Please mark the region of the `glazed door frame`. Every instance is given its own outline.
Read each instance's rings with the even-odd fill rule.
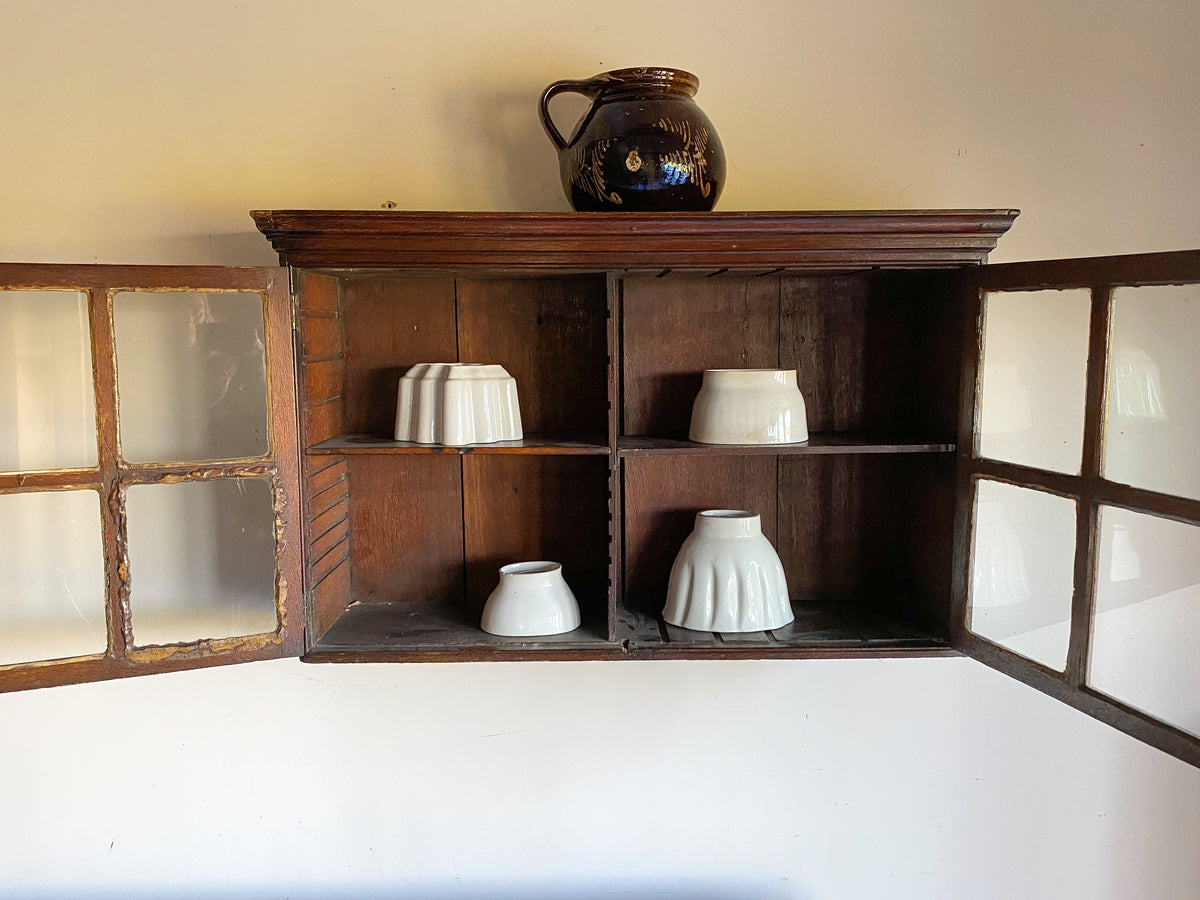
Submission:
[[[0,665],[0,692],[300,655],[303,643],[299,471],[291,294],[286,269],[273,267],[61,265],[57,264],[0,264],[0,290],[77,291],[86,296],[95,396],[98,462],[94,467],[0,474],[0,495],[76,488],[99,492],[104,573],[107,646],[103,652],[77,657]],[[235,460],[143,463],[121,459],[113,297],[123,292],[259,294],[262,298],[267,415],[267,453]],[[269,479],[274,521],[276,627],[270,632],[137,647],[134,641],[129,599],[131,578],[137,578],[137,563],[129,563],[126,488],[135,485],[210,481],[231,478]]]
[[[956,649],[1134,737],[1195,766],[1200,766],[1200,738],[1088,686],[1099,562],[1101,506],[1132,511],[1191,525],[1200,525],[1200,501],[1106,480],[1102,473],[1105,433],[1107,369],[1109,358],[1113,288],[1200,283],[1200,250],[1137,255],[990,265],[970,271],[964,302],[964,340],[957,461],[955,548],[952,576],[951,640]],[[983,457],[978,452],[981,416],[981,385],[984,327],[984,296],[990,292],[1074,289],[1090,290],[1082,462],[1077,476]],[[976,485],[981,479],[1040,491],[1076,501],[1076,529],[1068,644],[1064,671],[1057,671],[972,632],[969,626]]]

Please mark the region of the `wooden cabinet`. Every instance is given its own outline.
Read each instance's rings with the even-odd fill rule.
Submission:
[[[143,660],[128,624],[128,576],[119,552],[126,522],[121,479],[214,477],[257,465],[282,484],[276,499],[279,627],[256,648],[313,662],[675,658],[936,656],[967,652],[1187,760],[1200,763],[1200,741],[1189,730],[1095,691],[1086,679],[1101,506],[1107,504],[1200,525],[1200,502],[1104,481],[1099,464],[1109,299],[1114,286],[1200,281],[1200,257],[1194,253],[1008,266],[979,266],[1017,213],[994,211],[680,214],[676,215],[267,212],[253,214],[288,270],[253,270],[262,282],[272,383],[272,456],[199,469],[168,460],[152,471],[126,465],[118,452],[69,483],[105,490],[112,639],[102,662],[42,661],[0,668],[0,688],[14,688],[241,659],[235,648],[192,642]],[[982,304],[989,291],[1082,287],[1092,292],[1083,465],[1078,473],[1051,473],[978,453]],[[1057,670],[977,632],[969,615],[976,489],[981,478],[1065,497],[1078,509],[1067,663]],[[671,564],[699,509],[736,508],[757,512],[787,571],[796,622],[771,632],[727,636],[676,629],[659,619]],[[413,364],[452,361],[502,364],[517,380],[526,436],[520,441],[453,448],[391,441],[398,377]],[[712,446],[687,441],[689,416],[704,368],[796,367],[808,407],[810,441],[792,446]],[[570,634],[534,639],[499,638],[479,630],[479,613],[502,564],[534,558],[559,561],[583,611],[583,626]],[[112,293],[141,279],[165,286],[173,270],[6,266],[0,280],[28,288],[68,285],[90,292],[96,358],[105,355]],[[234,276],[220,270],[176,270],[175,286],[200,290]],[[21,491],[61,476],[0,474],[0,491]],[[100,387],[101,432],[118,412]],[[277,290],[288,272],[290,299]]]
[[[258,213],[255,218],[297,276],[294,282],[300,338],[299,397],[308,522],[309,660],[919,655],[948,653],[954,479],[961,335],[961,266],[981,261],[1015,213],[989,211],[888,214],[730,214],[673,216]],[[787,570],[798,620],[787,628],[747,636],[687,632],[659,621],[669,569],[698,509],[717,507],[757,511]],[[454,361],[500,363],[517,379],[527,437],[518,443],[451,449],[390,441],[398,376],[417,362]],[[687,441],[691,407],[705,367],[798,367],[813,436],[794,447],[710,446]],[[574,633],[537,640],[501,639],[478,629],[479,613],[503,563],[528,559],[556,559],[580,601],[585,625]]]

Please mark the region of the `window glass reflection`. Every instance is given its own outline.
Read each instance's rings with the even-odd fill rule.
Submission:
[[[250,477],[187,481],[174,484],[132,485],[127,492],[130,575],[130,607],[135,645],[140,646],[188,642],[274,632],[277,627],[275,595],[275,516],[270,478]]]
[[[216,461],[260,457],[268,453],[268,411],[265,366],[263,301],[259,294],[128,292],[115,295],[113,309],[117,357],[121,446],[124,459],[133,462]]]
[[[94,467],[97,463],[96,415],[87,295],[77,291],[0,291],[0,472],[11,472]]]
[[[0,631],[0,665],[58,659],[103,653],[107,647],[105,582],[99,494],[94,490],[66,490],[0,494]]]
[[[984,343],[980,378],[981,404],[977,449],[980,456],[1071,474],[1080,472],[1086,385],[1086,367],[1091,303],[1089,290],[1076,289],[1060,291],[991,292],[984,296]]]
[[[1100,542],[1088,683],[1092,687],[1170,724],[1200,736],[1200,655],[1196,651],[1196,639],[1200,632],[1200,527],[1113,507],[1100,508]]]
[[[1200,333],[1200,285],[1124,287],[1113,290],[1110,345],[1107,372],[1106,423],[1103,475],[1110,480],[1160,492],[1200,499],[1200,467],[1195,461],[1200,442],[1200,354],[1194,337]]]
[[[983,479],[977,482],[969,598],[968,628],[978,635],[1060,672],[1065,666],[1069,642],[1076,529],[1076,502],[1048,493]]]

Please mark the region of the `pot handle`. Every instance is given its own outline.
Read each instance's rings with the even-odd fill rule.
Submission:
[[[585,80],[559,80],[546,87],[540,99],[539,108],[540,119],[546,133],[559,151],[565,150],[569,145],[558,130],[550,116],[548,105],[551,99],[561,93],[579,93],[593,100],[598,96],[601,86],[595,78]]]

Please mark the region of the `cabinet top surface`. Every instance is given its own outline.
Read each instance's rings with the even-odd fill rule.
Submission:
[[[981,263],[1016,217],[1017,210],[787,211],[692,213],[446,212],[298,210],[256,211],[251,215],[286,265],[323,269],[379,268],[442,271],[588,271],[678,269],[699,271],[885,267],[948,267]]]

